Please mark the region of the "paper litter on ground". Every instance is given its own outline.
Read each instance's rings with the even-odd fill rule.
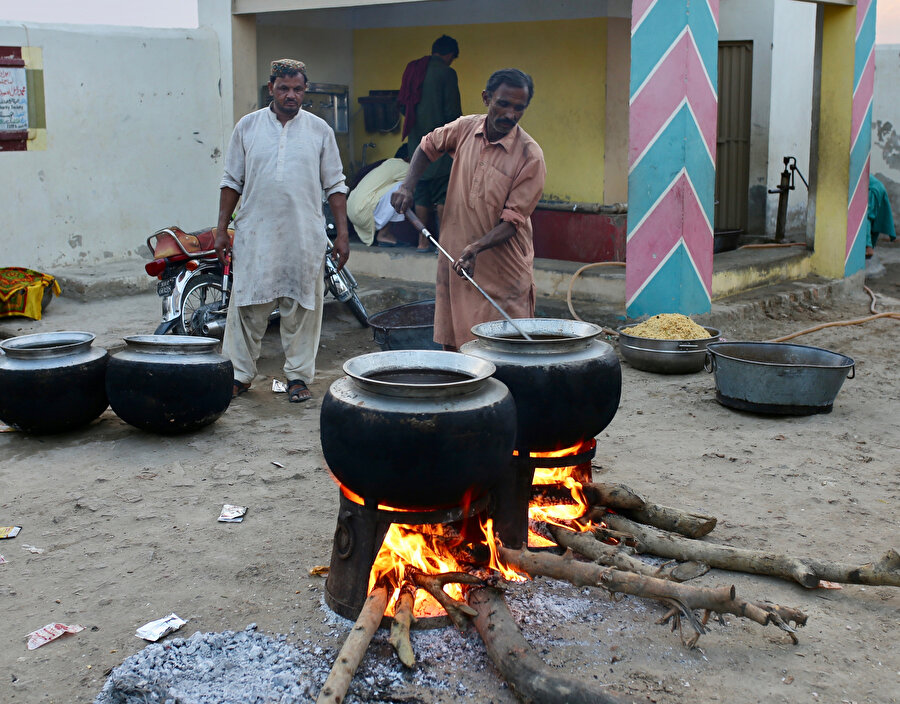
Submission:
[[[177,630],[187,623],[187,622],[172,612],[169,616],[152,621],[137,629],[134,636],[153,642],[155,642],[166,635]]]
[[[0,539],[10,539],[16,537],[21,530],[21,526],[6,526],[4,527],[0,527]]]
[[[287,384],[277,379],[273,379],[272,388],[273,393],[287,393]]]
[[[46,551],[42,548],[27,544],[23,544],[22,549],[27,551],[33,554],[42,554]]]
[[[247,507],[225,504],[222,509],[221,513],[217,520],[220,522],[242,522],[243,518],[247,511]]]
[[[80,625],[68,625],[60,623],[51,623],[39,629],[27,634],[28,641],[27,646],[28,650],[33,650],[68,633],[76,633],[85,629]]]

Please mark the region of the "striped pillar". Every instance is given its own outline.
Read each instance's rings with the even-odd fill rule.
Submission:
[[[848,215],[844,275],[849,276],[864,268],[865,262],[864,255],[868,230],[867,217],[871,143],[871,132],[875,61],[874,55],[875,39],[876,0],[858,0],[856,11],[856,26],[851,134],[850,171],[848,201]]]
[[[711,301],[717,105],[718,0],[632,0],[632,22],[629,133],[628,220],[626,256],[626,311],[629,318],[666,312],[689,314],[709,311]]]

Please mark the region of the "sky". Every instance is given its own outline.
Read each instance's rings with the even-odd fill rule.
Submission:
[[[126,25],[153,27],[197,27],[197,11],[196,0],[0,0],[0,20],[58,23]],[[900,44],[900,0],[878,0],[878,11],[876,29],[876,44]]]

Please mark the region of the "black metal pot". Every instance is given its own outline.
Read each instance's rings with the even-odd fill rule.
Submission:
[[[475,325],[471,330],[477,339],[462,346],[461,352],[492,362],[496,367],[494,377],[507,385],[515,400],[518,414],[517,447],[531,451],[550,451],[570,447],[601,432],[611,421],[618,408],[621,392],[621,368],[615,352],[609,344],[595,339],[602,329],[590,323],[559,319],[518,319],[515,323],[535,340],[525,340],[506,320]]]
[[[126,348],[110,357],[106,378],[106,388],[111,407],[122,420],[141,429],[156,433],[169,434],[192,431],[212,423],[224,413],[231,400],[233,377],[232,362],[216,351],[217,339],[190,336],[144,335],[125,338]]]
[[[383,351],[418,349],[427,350],[431,349],[438,350],[443,348],[433,341],[434,333],[434,322],[435,300],[430,299],[397,306],[370,316],[368,322],[373,331],[373,339]]]
[[[91,332],[66,331],[25,335],[3,341],[0,346],[5,354],[0,355],[0,420],[27,433],[53,433],[66,431],[85,425],[98,417],[108,406],[104,380],[109,355],[105,349],[91,347],[95,337]]]
[[[511,479],[509,458],[515,443],[516,414],[514,400],[505,386],[489,376],[494,372],[493,364],[453,352],[408,350],[371,353],[346,361],[343,369],[349,375],[334,382],[323,400],[320,421],[322,450],[329,468],[341,484],[374,508],[379,504],[402,509],[433,509],[460,505],[466,495],[480,496],[498,483]]]

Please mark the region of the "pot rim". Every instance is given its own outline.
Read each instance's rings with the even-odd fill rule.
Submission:
[[[843,370],[855,367],[855,361],[849,356],[823,348],[791,343],[781,343],[757,341],[730,341],[726,342],[711,343],[706,349],[712,354],[732,361],[769,367],[781,367],[838,370]],[[826,364],[776,362],[753,360],[740,357],[720,351],[717,348],[725,345],[756,346],[769,346],[790,347],[827,353],[841,359],[843,363],[834,365]]]
[[[578,346],[588,344],[602,332],[602,328],[592,323],[558,318],[516,318],[513,322],[526,333],[535,335],[556,334],[561,337],[550,339],[527,340],[521,337],[515,327],[506,320],[493,321],[477,324],[471,328],[471,333],[484,344],[497,348],[513,349],[519,352],[541,352],[566,351]]]
[[[190,354],[210,351],[214,351],[219,342],[216,338],[196,336],[176,335],[132,335],[123,338],[126,343],[126,349],[150,353],[168,354],[172,353],[183,354]]]
[[[369,353],[348,359],[343,365],[343,371],[360,387],[383,394],[402,396],[458,395],[471,392],[482,386],[496,371],[495,365],[489,361],[456,352],[433,350],[393,350]],[[369,378],[368,373],[392,371],[405,371],[420,370],[454,372],[467,375],[471,378],[454,381],[421,384],[390,381]]]
[[[0,342],[0,347],[10,358],[25,359],[44,358],[62,356],[90,347],[96,337],[93,333],[82,331],[58,331],[56,332],[35,333],[14,337]]]

